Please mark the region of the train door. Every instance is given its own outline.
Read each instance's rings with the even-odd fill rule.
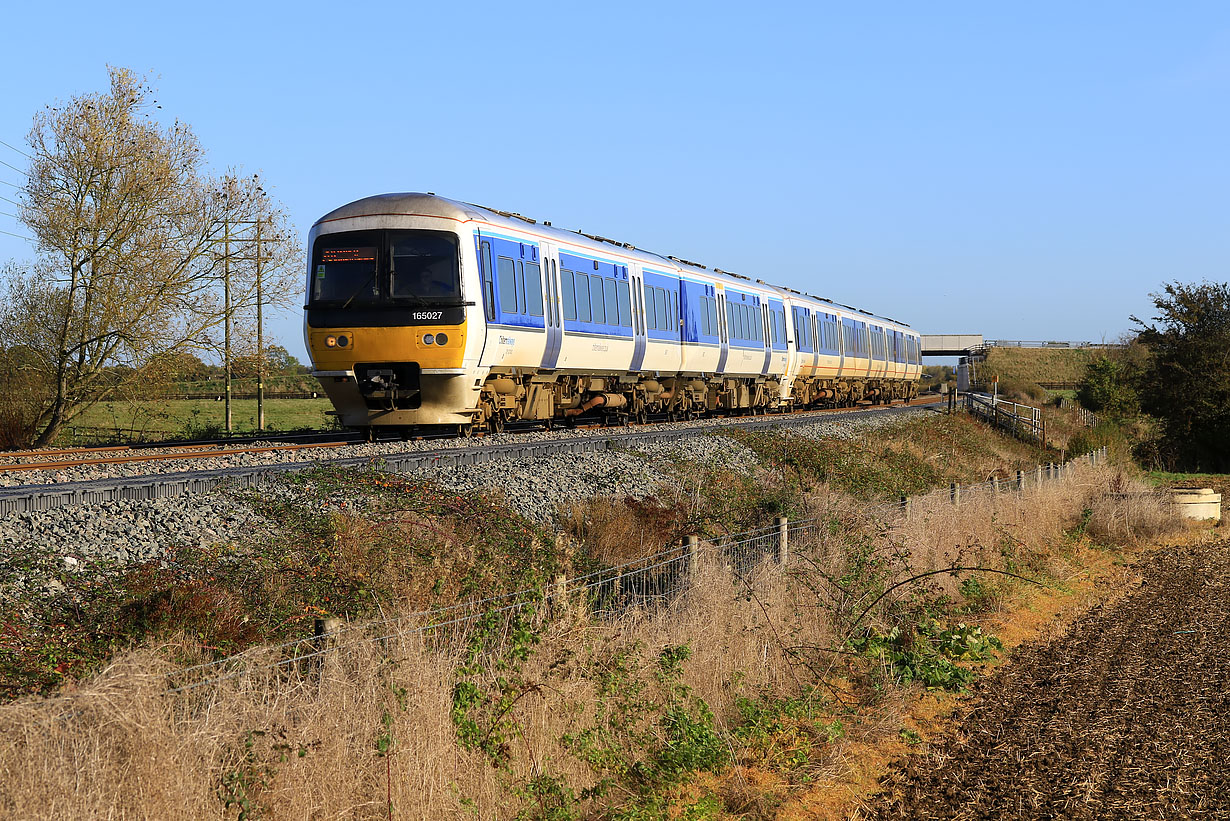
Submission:
[[[544,323],[546,335],[546,342],[541,367],[545,369],[554,369],[557,364],[562,345],[562,337],[563,331],[559,296],[558,255],[556,247],[545,242],[541,246],[541,254],[544,285]]]
[[[844,373],[845,367],[846,350],[845,335],[842,328],[841,319],[835,315],[833,319],[833,324],[831,327],[835,330],[836,338],[834,344],[838,352],[839,363],[838,366],[839,373]]]
[[[716,371],[719,375],[725,372],[729,351],[729,342],[726,299],[724,291],[720,289],[717,293],[717,306],[720,348],[720,354]]]
[[[762,300],[760,307],[762,320],[762,341],[765,347],[765,355],[761,375],[768,375],[773,349],[771,341],[771,333],[769,307],[767,300]]]
[[[633,324],[634,346],[633,355],[630,369],[634,372],[640,371],[643,365],[647,347],[647,339],[645,318],[643,276],[639,264],[633,263],[628,266],[629,270]]]

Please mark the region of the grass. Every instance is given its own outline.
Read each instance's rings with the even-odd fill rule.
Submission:
[[[72,422],[59,444],[78,444],[95,439],[117,438],[130,439],[151,439],[177,435],[213,435],[224,430],[225,416],[225,402],[209,400],[175,400],[103,402],[93,406]],[[323,397],[315,399],[265,399],[266,430],[319,429],[329,427],[333,422],[331,402]],[[232,417],[234,430],[241,432],[256,432],[256,400],[232,400]],[[74,435],[73,428],[81,429]]]
[[[998,375],[1001,381],[1014,380],[1026,383],[1055,382],[1073,383],[1082,380],[1087,365],[1095,351],[1091,349],[1069,348],[996,348],[988,349],[986,361],[977,366],[980,380],[989,380],[992,374]]]

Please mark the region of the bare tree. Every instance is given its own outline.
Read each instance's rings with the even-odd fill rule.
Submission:
[[[7,267],[6,299],[0,310],[0,342],[6,351],[20,346],[25,370],[43,385],[36,413],[37,444],[50,443],[65,424],[94,403],[138,388],[153,375],[151,366],[173,352],[212,349],[225,320],[250,313],[255,303],[255,266],[238,247],[226,258],[224,238],[230,226],[263,221],[276,239],[262,242],[262,276],[266,303],[290,303],[297,289],[299,248],[282,212],[265,193],[258,178],[229,175],[214,179],[205,174],[203,150],[189,127],[177,121],[164,129],[150,114],[155,103],[149,84],[126,69],[111,67],[108,93],[82,95],[38,113],[28,137],[31,157],[21,216],[36,240],[38,257],[31,265]],[[230,308],[223,299],[223,272],[230,273]]]

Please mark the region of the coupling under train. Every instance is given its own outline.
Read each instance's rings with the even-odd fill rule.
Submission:
[[[913,398],[921,372],[921,339],[909,326],[821,298],[589,234],[563,230],[515,214],[418,193],[369,196],[326,214],[310,229],[305,338],[316,373],[344,425],[352,428],[451,426],[465,436],[480,427],[497,432],[516,419],[549,425],[588,414],[612,422],[643,421],[652,414],[685,419],[708,413],[757,413]]]

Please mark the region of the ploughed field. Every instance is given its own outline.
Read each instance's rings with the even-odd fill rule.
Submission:
[[[932,819],[985,818],[1141,819],[1230,818],[1230,543],[1178,548],[1149,556],[1140,566],[1142,584],[1123,599],[1094,608],[1055,641],[1021,650],[1015,660],[982,683],[954,735],[905,762],[899,772],[885,780],[886,792],[872,809],[872,817]]]

